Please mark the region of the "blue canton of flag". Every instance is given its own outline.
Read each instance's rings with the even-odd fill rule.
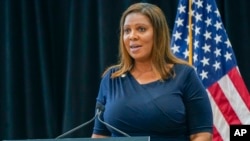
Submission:
[[[231,45],[224,28],[221,20],[220,15],[215,3],[205,3],[201,0],[193,1],[192,6],[192,23],[191,27],[193,32],[193,57],[193,64],[197,71],[206,88],[226,74],[230,69],[236,65],[236,60],[233,53]],[[183,59],[187,60],[189,56],[188,43],[189,45],[188,22],[188,0],[182,0],[179,5],[177,14],[179,14],[175,22],[175,27],[173,31],[172,40],[171,45],[173,53],[177,56]]]

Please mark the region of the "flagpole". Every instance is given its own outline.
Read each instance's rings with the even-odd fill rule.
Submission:
[[[192,58],[193,55],[192,54],[193,51],[192,46],[192,0],[189,0],[189,15],[188,13],[189,17],[187,18],[189,18],[188,22],[189,20],[189,35],[188,33],[189,39],[188,37],[189,41],[189,64],[192,65],[193,65]]]

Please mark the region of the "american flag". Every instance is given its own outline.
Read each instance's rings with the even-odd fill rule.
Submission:
[[[231,124],[250,124],[250,96],[248,91],[240,74],[231,44],[223,25],[215,0],[193,0],[191,4],[191,8],[189,8],[189,0],[180,0],[178,5],[177,14],[171,40],[171,51],[177,56],[183,59],[188,60],[190,56],[192,64],[195,68],[199,77],[206,88],[211,102],[214,119],[213,141],[230,141],[229,128]],[[191,14],[191,20],[189,23],[189,14]],[[190,35],[189,29],[193,31]],[[190,55],[189,51],[193,51]],[[189,46],[191,43],[191,49]]]

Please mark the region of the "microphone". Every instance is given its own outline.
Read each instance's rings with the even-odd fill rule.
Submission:
[[[97,109],[96,113],[94,117],[88,121],[72,129],[56,137],[55,139],[59,139],[64,137],[79,129],[92,122],[101,112],[100,108],[99,107],[98,105],[96,108]]]
[[[105,109],[104,105],[100,104],[102,103],[97,103],[97,108],[98,106],[100,111],[101,112],[97,113],[98,117],[98,120],[105,125],[111,128],[121,134],[127,137],[132,137],[126,133],[122,131],[107,123],[102,120],[101,120],[100,116],[101,114]]]

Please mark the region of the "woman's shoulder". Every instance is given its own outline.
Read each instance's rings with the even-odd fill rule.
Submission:
[[[109,77],[110,78],[112,74],[112,73],[116,72],[119,68],[120,67],[116,65],[112,65],[114,66],[111,66],[107,68],[106,69],[103,74],[103,77]]]
[[[187,77],[191,75],[191,76],[196,75],[197,75],[196,72],[195,68],[193,66],[186,64],[175,64],[173,68],[174,73],[178,76],[181,77]]]
[[[190,71],[194,70],[194,67],[190,65],[184,64],[174,64],[174,67],[172,67],[176,70],[174,71],[184,71],[182,70]]]

